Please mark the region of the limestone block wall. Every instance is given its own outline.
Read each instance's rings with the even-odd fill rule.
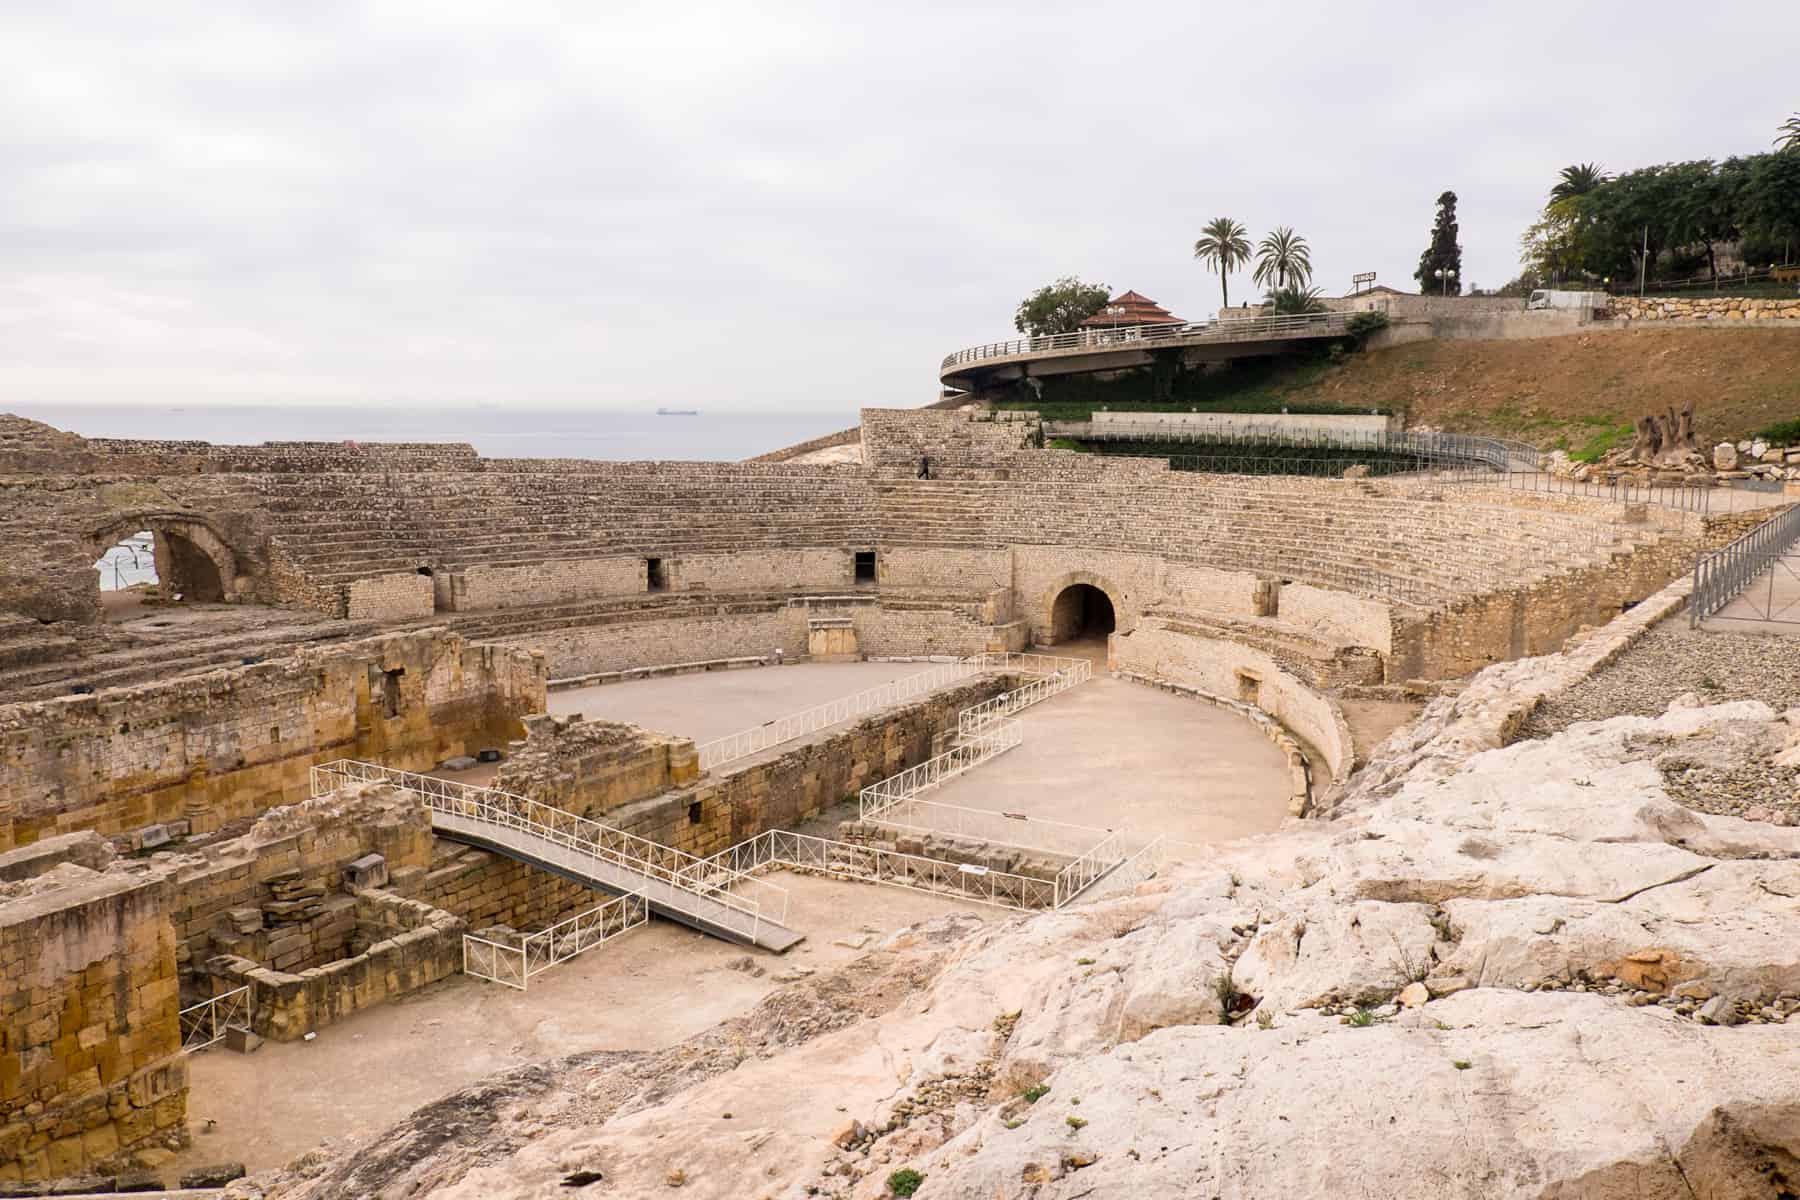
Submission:
[[[493,786],[580,815],[604,820],[606,814],[633,801],[694,782],[701,772],[693,740],[654,732],[628,723],[544,714],[526,719],[527,737],[499,770]]]
[[[877,562],[879,581],[883,589],[935,590],[963,594],[1013,586],[1011,548],[930,548],[899,545],[880,550]]]
[[[1006,468],[1014,454],[1030,445],[1036,414],[986,411],[974,409],[936,410],[862,409],[863,461],[878,474],[915,477],[922,456],[929,457],[934,478],[994,477],[994,471]]]
[[[413,571],[379,575],[357,580],[349,584],[346,616],[352,620],[402,621],[431,616],[435,610],[434,585],[432,577]]]
[[[1165,567],[1163,597],[1181,607],[1240,617],[1261,615],[1259,596],[1266,594],[1266,582],[1255,573],[1223,570],[1170,563]]]
[[[310,963],[320,956],[320,929],[278,930],[271,914],[284,912],[275,902],[278,890],[292,894],[289,884],[312,885],[329,894],[339,893],[347,865],[373,852],[384,856],[391,879],[425,874],[432,862],[434,843],[428,811],[416,801],[386,786],[356,784],[264,814],[245,834],[180,857],[171,868],[168,919],[181,961],[195,967],[217,954],[233,954],[270,965],[270,934],[302,933],[305,941],[283,965]],[[257,913],[255,929],[246,932],[237,926],[234,913]],[[333,931],[326,925],[324,939],[329,945]]]
[[[186,819],[197,834],[309,794],[309,766],[337,757],[374,759],[409,769],[428,768],[445,757],[519,737],[521,716],[544,708],[545,676],[542,661],[523,651],[490,645],[474,646],[440,628],[302,649],[288,658],[136,687],[0,707],[0,849],[57,833],[93,828],[108,835],[158,822]]]
[[[877,607],[853,609],[850,613],[861,655],[872,658],[894,658],[940,656],[964,657],[989,651],[1024,650],[1029,634],[1023,624],[1002,624],[984,620],[985,602],[964,605],[906,606],[887,604]]]
[[[1340,590],[1326,589],[1302,583],[1285,583],[1278,590],[1277,612],[1281,621],[1317,633],[1325,638],[1371,649],[1385,655],[1392,652],[1394,622],[1392,605],[1386,602],[1356,595]]]
[[[1017,545],[1013,549],[1017,615],[1030,626],[1036,644],[1050,644],[1052,637],[1052,610],[1056,597],[1068,586],[1085,583],[1104,591],[1113,604],[1117,630],[1126,631],[1134,627],[1144,610],[1161,598],[1163,562],[1161,556],[1091,547],[1078,549],[1047,545]]]
[[[646,564],[642,558],[617,556],[582,559],[557,559],[515,566],[474,566],[452,574],[451,605],[458,612],[510,608],[575,600],[592,597],[627,595],[647,591]]]
[[[430,904],[371,889],[356,896],[357,921],[373,941],[364,952],[296,972],[277,971],[237,956],[221,955],[208,965],[227,986],[251,985],[254,999],[252,1028],[260,1035],[278,1041],[293,1041],[360,1011],[425,987],[461,970],[464,922]]]
[[[534,931],[605,902],[609,895],[493,853],[439,839],[436,848],[436,859],[430,869],[395,872],[392,889],[455,916],[471,931],[502,924],[521,931]]]
[[[1787,299],[1699,296],[1681,298],[1617,296],[1611,298],[1609,306],[1614,319],[1627,321],[1694,320],[1771,322],[1775,321],[1800,323],[1800,298]]]
[[[699,777],[697,782],[609,810],[606,823],[702,857],[713,854],[771,828],[791,828],[855,794],[864,786],[930,758],[939,735],[955,732],[959,712],[1017,684],[1016,678],[997,676],[972,680],[916,701],[886,709],[855,723],[799,740],[779,753]],[[599,776],[585,785],[603,794],[609,783]]]
[[[1305,742],[1327,766],[1334,781],[1346,779],[1354,763],[1354,746],[1342,713],[1328,697],[1306,686],[1265,652],[1239,643],[1178,632],[1153,616],[1129,634],[1114,634],[1109,647],[1110,665],[1117,670],[1176,684],[1257,707]]]
[[[797,547],[792,550],[748,550],[723,554],[683,554],[673,562],[672,588],[724,591],[801,590],[851,590],[854,586],[854,549],[875,549],[872,536],[866,545],[836,549]]]
[[[502,645],[530,648],[544,656],[551,677],[562,678],[648,666],[729,658],[767,656],[780,649],[789,660],[805,655],[807,627],[806,609],[752,603],[745,611],[657,620],[654,614],[641,621],[568,627],[503,638]]]
[[[167,916],[168,888],[162,881],[140,875],[96,874],[65,865],[86,878],[0,902],[0,1184],[79,1174],[126,1150],[182,1130],[189,1077],[180,1050],[175,942]]]

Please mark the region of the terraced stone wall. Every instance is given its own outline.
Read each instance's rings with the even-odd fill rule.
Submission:
[[[0,707],[0,849],[51,834],[91,828],[109,835],[167,821],[186,821],[196,834],[308,795],[310,766],[337,757],[372,759],[408,769],[429,768],[442,759],[521,736],[523,716],[544,709],[545,677],[542,659],[514,648],[468,645],[460,636],[435,629],[303,649],[291,657],[144,686]]]

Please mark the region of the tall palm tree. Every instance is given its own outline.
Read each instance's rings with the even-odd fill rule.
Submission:
[[[1550,190],[1549,200],[1552,205],[1560,203],[1591,192],[1608,181],[1609,177],[1602,167],[1594,163],[1584,163],[1567,166],[1560,171],[1558,183]]]
[[[1219,216],[1202,228],[1203,236],[1194,244],[1194,257],[1219,271],[1221,279],[1223,307],[1229,307],[1227,275],[1250,261],[1251,248],[1245,227],[1231,218]]]
[[[1273,284],[1276,289],[1284,289],[1291,283],[1302,286],[1310,281],[1311,272],[1309,244],[1290,227],[1278,227],[1258,244],[1258,262],[1253,278],[1258,285]]]
[[[1797,113],[1782,124],[1778,130],[1779,136],[1776,141],[1777,148],[1783,151],[1800,151],[1800,113]]]

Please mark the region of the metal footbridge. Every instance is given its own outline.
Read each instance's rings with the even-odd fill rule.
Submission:
[[[1029,337],[967,348],[945,356],[940,368],[940,383],[946,387],[972,392],[1029,377],[1113,370],[1148,364],[1164,353],[1180,353],[1187,362],[1195,362],[1280,353],[1312,341],[1345,337],[1351,313],[1328,313],[1089,328],[1069,333]]]
[[[444,780],[346,758],[312,768],[312,793],[317,797],[349,782],[385,783],[413,795],[429,810],[433,829],[441,836],[491,851],[613,895],[641,895],[657,915],[731,942],[782,953],[801,941],[805,935],[786,926],[787,891],[750,874],[511,793]]]

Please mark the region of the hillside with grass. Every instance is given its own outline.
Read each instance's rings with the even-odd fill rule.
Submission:
[[[1512,438],[1593,458],[1630,435],[1635,418],[1696,399],[1701,441],[1738,440],[1800,417],[1800,329],[1690,328],[1601,330],[1571,336],[1513,341],[1428,341],[1334,358],[1241,361],[1220,372],[1183,376],[1165,403],[1149,401],[1147,380],[1067,382],[1036,401],[1020,398],[1003,406],[1039,409],[1052,419],[1085,419],[1094,409],[1268,412],[1384,411],[1402,414],[1409,428],[1431,428]]]

